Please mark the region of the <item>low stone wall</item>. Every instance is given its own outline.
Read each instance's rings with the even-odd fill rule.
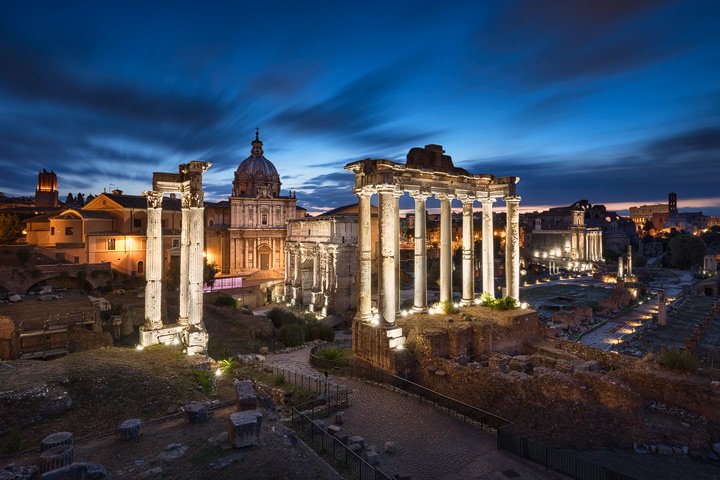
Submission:
[[[623,368],[629,368],[633,367],[637,364],[637,360],[631,357],[617,354],[591,347],[581,343],[567,340],[557,339],[550,339],[546,343],[558,349],[569,353],[584,360],[600,362],[604,369],[609,370]]]
[[[632,446],[632,440],[640,435],[642,424],[642,398],[624,385],[607,378],[600,372],[580,371],[565,373],[549,367],[531,365],[524,370],[508,368],[507,372],[471,364],[464,366],[450,360],[435,358],[421,361],[418,374],[420,383],[434,390],[514,421],[516,430],[524,435],[560,447],[582,448],[604,446]]]

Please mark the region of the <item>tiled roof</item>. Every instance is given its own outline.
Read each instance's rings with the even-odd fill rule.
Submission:
[[[104,196],[112,200],[124,208],[143,209],[147,209],[147,201],[145,197],[140,195],[112,194],[104,193],[99,196]],[[181,211],[181,204],[180,199],[163,196],[163,210]]]

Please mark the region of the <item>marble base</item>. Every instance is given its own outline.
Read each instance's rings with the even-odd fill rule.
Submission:
[[[140,327],[139,335],[140,345],[145,346],[160,344],[169,345],[180,345],[184,340],[184,333],[187,328],[185,325],[173,324],[175,325],[167,325],[157,329],[145,329],[145,327]]]

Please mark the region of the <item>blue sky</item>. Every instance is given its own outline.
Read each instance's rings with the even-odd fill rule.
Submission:
[[[117,2],[1,2],[0,13],[0,191],[10,194],[32,193],[39,169],[58,171],[62,198],[69,192],[97,193],[112,186],[134,194],[148,188],[153,171],[174,171],[178,163],[200,158],[214,163],[205,180],[210,200],[229,196],[234,168],[248,155],[255,126],[260,126],[266,154],[282,174],[283,188],[296,190],[300,203],[312,210],[352,203],[351,176],[342,170],[344,163],[368,157],[402,160],[410,147],[441,143],[458,165],[477,173],[521,176],[519,190],[526,206],[569,204],[581,198],[622,209],[629,204],[662,201],[670,190],[679,193],[680,206],[720,213],[720,28],[720,3],[712,1],[627,0],[496,1],[492,2],[210,2]]]

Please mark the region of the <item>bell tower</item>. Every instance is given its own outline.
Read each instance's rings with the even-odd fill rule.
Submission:
[[[38,180],[35,197],[35,206],[40,207],[58,207],[57,176],[54,171],[47,172],[44,168],[43,171],[38,173]]]

